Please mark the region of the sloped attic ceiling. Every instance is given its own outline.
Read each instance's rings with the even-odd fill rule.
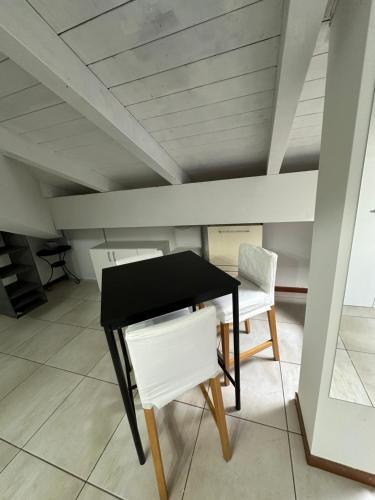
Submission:
[[[192,0],[135,0],[126,2],[117,0],[29,0],[27,4],[49,30],[53,30],[57,41],[68,47],[142,127],[176,165],[194,181],[266,174],[276,91],[283,13],[283,0]],[[62,99],[5,55],[0,65],[0,76],[7,74],[0,84],[0,126],[67,159],[75,161],[115,182],[119,189],[163,185],[167,181],[141,159],[105,132],[102,127]],[[329,30],[329,22],[323,22],[322,27],[300,99],[281,172],[316,168],[319,154]]]

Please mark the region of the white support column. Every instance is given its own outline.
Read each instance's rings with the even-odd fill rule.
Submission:
[[[363,166],[365,160],[366,148],[375,83],[375,3],[371,0],[341,0],[338,4],[331,28],[322,141],[310,270],[309,291],[305,326],[299,396],[311,454],[363,471],[375,473],[375,409],[329,398],[330,386],[348,268]]]

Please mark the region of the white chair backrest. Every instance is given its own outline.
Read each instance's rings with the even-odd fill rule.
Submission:
[[[214,307],[207,307],[194,313],[126,334],[126,339],[143,408],[162,407],[186,391],[217,375],[219,368],[217,357],[216,328],[216,312]]]
[[[274,296],[274,292],[276,276],[277,262],[277,254],[263,248],[244,243],[239,246],[239,275],[242,276],[256,285],[268,294]]]
[[[161,250],[157,250],[151,253],[143,254],[130,257],[126,257],[121,259],[116,260],[116,265],[120,265],[139,261],[146,260],[163,255],[163,252]]]

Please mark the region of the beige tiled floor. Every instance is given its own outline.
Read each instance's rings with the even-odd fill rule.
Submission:
[[[95,283],[85,282],[78,286],[63,281],[48,293],[49,303],[34,311],[31,317],[15,320],[0,316],[0,498],[6,500],[110,500],[116,498],[127,500],[158,500],[157,492],[142,411],[137,401],[138,422],[148,461],[142,467],[138,463],[104,335],[99,324],[99,292]],[[157,412],[158,426],[168,485],[171,500],[241,500],[246,498],[260,500],[308,500],[375,499],[375,492],[348,480],[308,467],[305,462],[293,398],[298,386],[303,329],[304,301],[297,297],[293,302],[282,296],[277,305],[277,318],[282,362],[273,362],[271,350],[265,351],[242,365],[242,411],[233,411],[234,397],[233,388],[223,388],[228,424],[234,452],[231,462],[227,463],[222,460],[217,432],[200,391],[193,390],[181,396],[178,401]],[[241,335],[242,349],[268,336],[266,316],[252,321],[252,333]],[[362,371],[366,372],[366,359],[361,359]]]
[[[344,306],[340,327],[340,334],[337,345],[330,396],[337,399],[375,407],[375,315],[374,308],[370,308],[349,306]]]

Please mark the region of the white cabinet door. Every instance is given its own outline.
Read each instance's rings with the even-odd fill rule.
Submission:
[[[138,255],[153,254],[160,255],[160,251],[156,248],[139,248],[137,251]]]
[[[95,273],[99,288],[101,290],[102,269],[109,267],[115,266],[117,264],[113,259],[112,255],[109,250],[103,249],[90,249],[90,253]]]
[[[124,264],[126,260],[137,255],[137,249],[121,248],[120,249],[116,249],[110,250],[110,254],[112,259],[114,259],[115,263],[115,265],[117,264],[118,265],[122,263],[123,260]]]

